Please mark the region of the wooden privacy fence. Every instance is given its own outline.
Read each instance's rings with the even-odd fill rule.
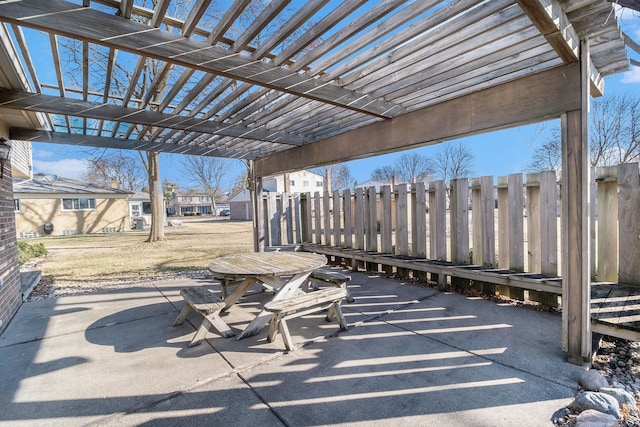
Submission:
[[[453,179],[448,187],[444,181],[367,188],[319,193],[291,194],[268,193],[263,199],[266,246],[302,245],[305,249],[323,253],[341,260],[350,260],[353,267],[405,276],[426,277],[426,272],[443,287],[448,276],[456,287],[474,287],[482,292],[503,294],[516,299],[528,299],[556,307],[562,290],[560,277],[562,260],[560,244],[560,194],[555,172],[546,171],[533,174],[513,174],[495,179],[489,176],[472,179]],[[593,274],[596,281],[617,282],[640,286],[640,176],[638,163],[597,169],[593,180],[592,199],[596,208],[592,217]]]

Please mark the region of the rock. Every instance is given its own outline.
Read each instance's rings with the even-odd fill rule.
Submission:
[[[622,417],[619,404],[615,397],[608,394],[593,392],[583,392],[578,394],[569,407],[579,411],[584,411],[590,409],[609,414],[615,416],[618,420]]]
[[[584,411],[576,417],[576,427],[613,427],[619,425],[618,420],[614,416],[593,410]]]
[[[638,414],[638,412],[636,400],[632,394],[627,391],[620,389],[614,388],[604,387],[599,390],[600,393],[604,393],[613,396],[617,400],[621,407],[625,406],[629,409],[631,414]]]
[[[584,372],[580,375],[579,382],[580,386],[585,390],[590,391],[598,391],[602,387],[608,387],[609,385],[605,377],[601,375],[598,371],[594,370],[589,370]]]
[[[552,415],[551,421],[555,424],[560,424],[564,423],[565,419],[565,418],[569,416],[571,412],[568,408],[562,408],[558,410]]]

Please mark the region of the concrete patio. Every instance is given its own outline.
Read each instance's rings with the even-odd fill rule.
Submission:
[[[552,414],[573,400],[581,368],[566,362],[566,356],[561,350],[561,316],[440,291],[429,287],[354,272],[349,286],[356,302],[343,305],[350,329],[340,333],[336,322],[326,323],[321,315],[312,315],[290,321],[291,332],[298,349],[287,354],[280,336],[273,344],[266,341],[267,332],[238,341],[209,334],[202,346],[187,348],[199,319],[194,315],[180,327],[171,326],[183,303],[178,291],[185,286],[219,286],[208,278],[168,281],[25,303],[0,338],[0,376],[4,388],[0,399],[0,424],[4,426],[35,425],[172,425],[297,426],[346,424],[371,426],[396,424],[428,426],[550,426]],[[256,290],[221,317],[237,332],[243,329],[270,295]]]

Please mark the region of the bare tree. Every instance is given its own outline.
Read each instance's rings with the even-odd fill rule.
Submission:
[[[558,177],[561,171],[561,146],[560,129],[556,127],[552,129],[551,134],[541,146],[535,149],[531,163],[527,166],[527,170],[531,172],[537,172],[545,170],[554,170]]]
[[[635,162],[640,160],[640,97],[633,97],[627,94],[622,96],[613,96],[593,102],[590,117],[590,162],[592,166],[610,166],[623,163]],[[535,149],[532,161],[527,169],[533,171],[552,169],[559,173],[561,164],[561,138],[560,131],[557,127],[551,130],[551,135],[542,145]]]
[[[392,166],[387,165],[381,167],[375,168],[371,173],[370,179],[374,180],[386,182],[391,182],[396,174],[396,169]]]
[[[143,186],[144,181],[143,166],[133,157],[119,152],[113,155],[96,157],[89,159],[91,167],[85,174],[83,179],[101,186],[111,186],[114,179],[118,189],[133,191],[140,190]]]
[[[327,176],[329,176],[331,181],[331,188],[325,186],[325,189],[329,191],[334,190],[339,190],[341,191],[348,188],[353,188],[355,184],[355,180],[352,175],[349,166],[343,163],[335,164],[321,168],[315,168],[313,172],[322,176],[326,184],[327,180]]]
[[[209,198],[211,202],[213,215],[217,217],[217,201],[223,194],[222,181],[227,171],[230,167],[230,161],[220,158],[200,156],[184,156],[182,163],[184,175],[201,186],[204,192]]]
[[[640,160],[640,97],[632,97],[626,94],[622,96],[613,96],[595,101],[590,115],[591,119],[590,148],[592,166],[608,166],[623,163],[627,163]]]
[[[410,183],[422,181],[431,177],[434,171],[434,166],[431,160],[425,156],[415,152],[402,154],[394,163],[394,167],[397,176],[400,181]]]
[[[447,181],[467,176],[471,174],[473,170],[474,156],[467,146],[461,142],[455,143],[443,143],[434,156],[434,169],[440,179]]]

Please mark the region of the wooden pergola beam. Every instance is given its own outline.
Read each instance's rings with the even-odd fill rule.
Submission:
[[[255,174],[259,177],[351,160],[437,143],[442,141],[559,116],[564,112],[580,109],[580,68],[577,63],[559,67],[415,111],[386,121],[379,121],[368,126],[271,155],[255,161]]]
[[[258,128],[252,128],[240,125],[232,125],[194,117],[182,116],[141,109],[119,106],[112,104],[100,103],[20,91],[0,90],[0,106],[16,110],[32,111],[78,117],[129,123],[147,126],[224,136],[279,143],[298,146],[304,144],[304,140],[301,136]]]
[[[233,151],[202,146],[171,144],[154,141],[149,141],[130,139],[123,139],[90,135],[76,134],[72,134],[20,128],[10,128],[10,138],[14,140],[81,146],[89,147],[121,149],[143,151],[153,151],[169,153],[217,157],[230,157]]]
[[[580,38],[557,0],[515,0],[523,10],[563,61],[567,64],[576,63],[579,61]],[[593,96],[602,96],[604,92],[603,80],[594,66],[590,68],[591,91]]]
[[[201,41],[190,39],[156,28],[60,0],[20,0],[0,2],[0,20],[14,24],[97,44],[226,77],[352,110],[369,115],[387,118],[404,112],[401,106],[326,82],[234,52]]]

